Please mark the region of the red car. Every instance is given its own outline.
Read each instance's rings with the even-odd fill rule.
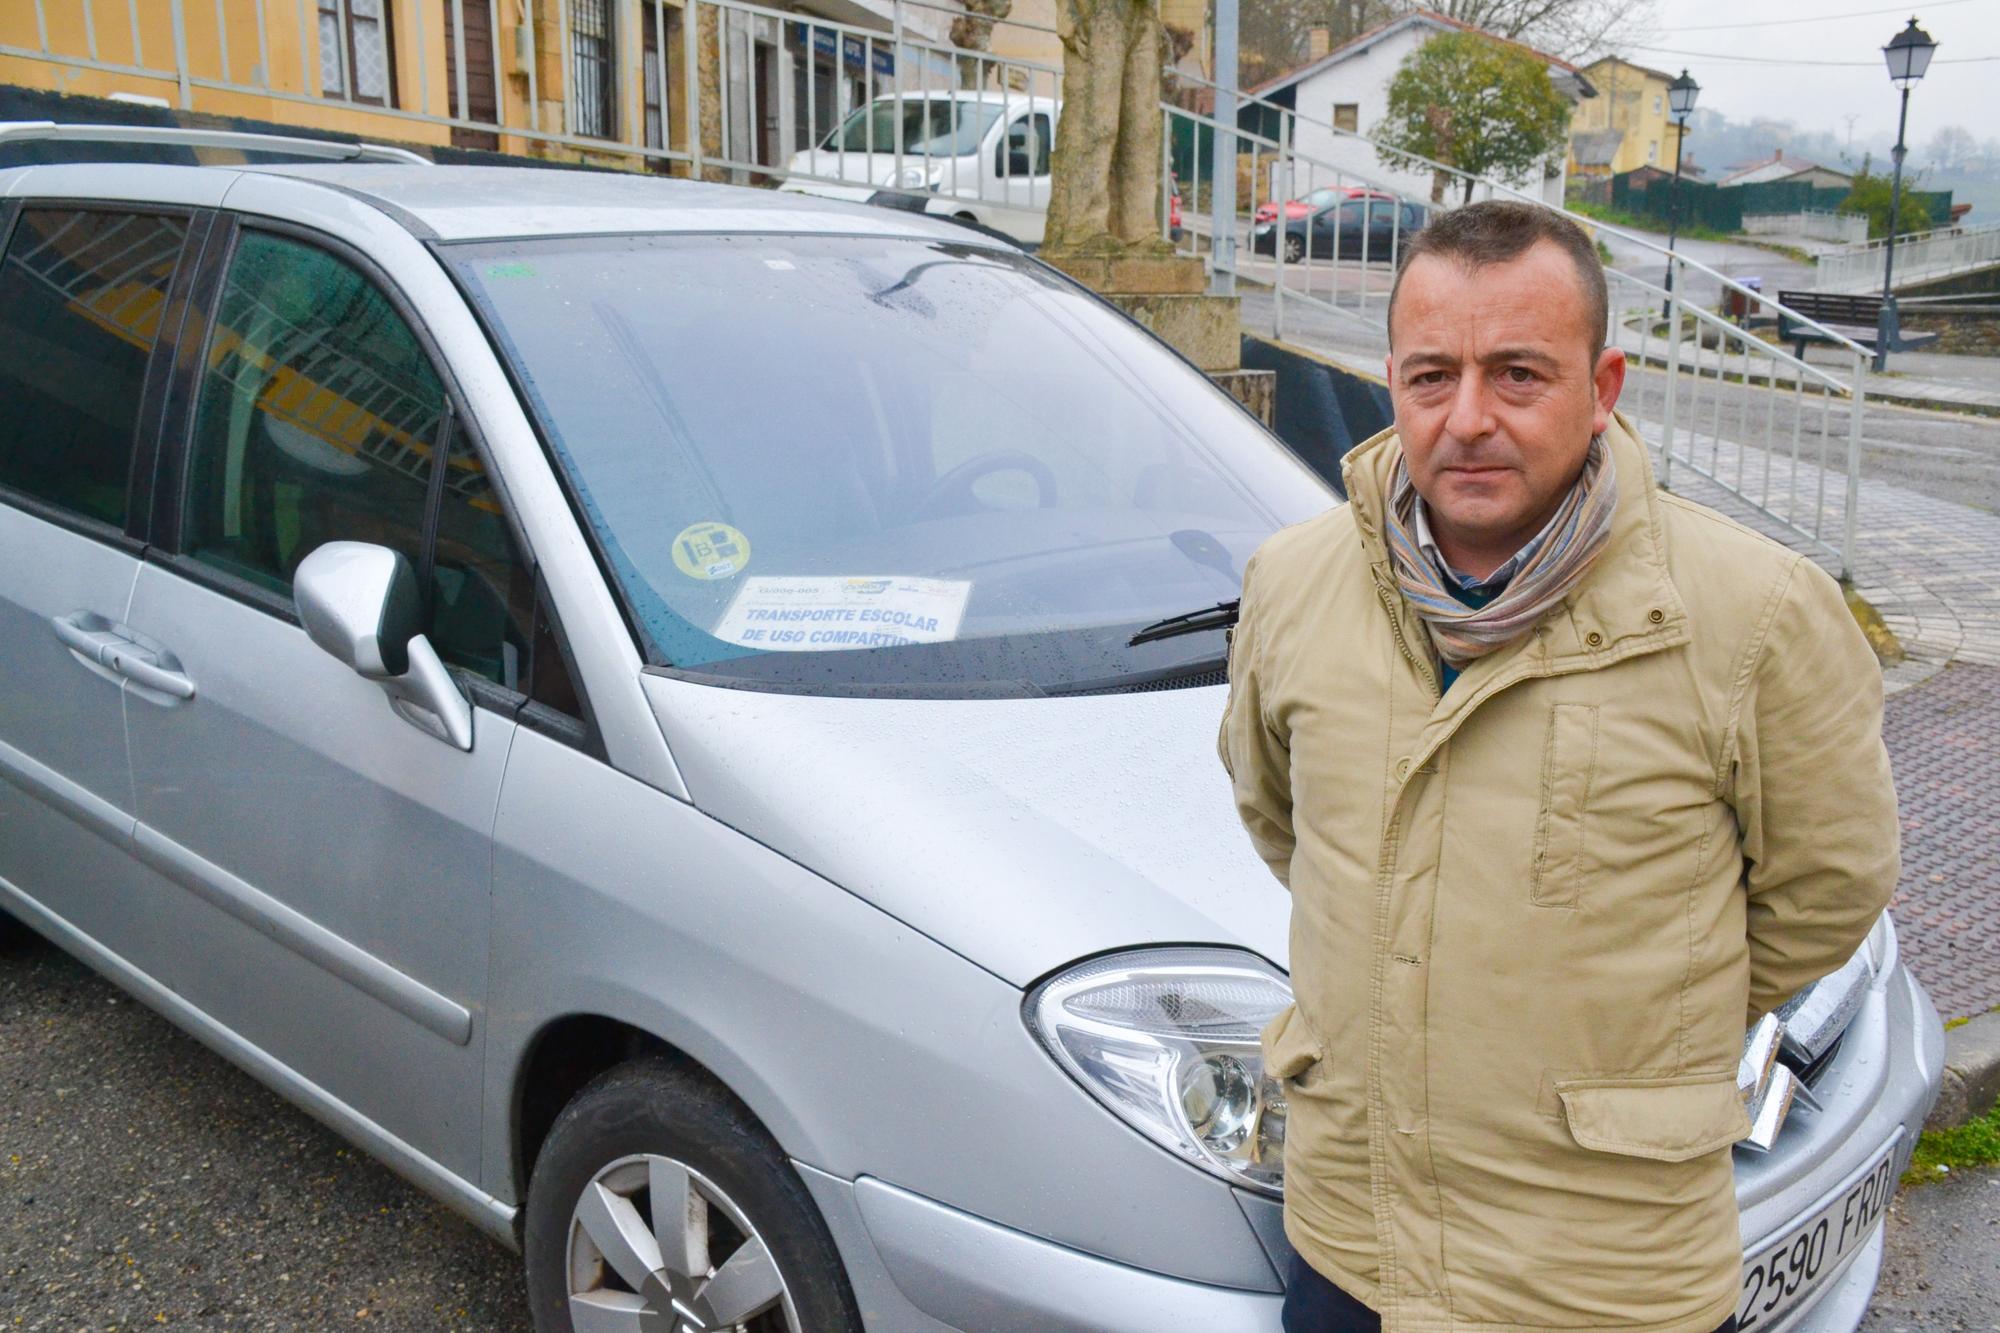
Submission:
[[[1393,195],[1364,187],[1332,187],[1316,190],[1304,197],[1288,201],[1285,206],[1288,220],[1301,219],[1329,205],[1346,199],[1367,197],[1386,200],[1394,199]],[[1258,206],[1254,220],[1257,224],[1276,221],[1278,206],[1272,200]]]

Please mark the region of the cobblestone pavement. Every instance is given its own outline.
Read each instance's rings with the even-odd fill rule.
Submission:
[[[1976,1014],[2000,1004],[2000,805],[2000,668],[1960,664],[1938,673],[1922,686],[1899,693],[1886,703],[1885,728],[1901,803],[1903,838],[1902,879],[1892,907],[1906,960],[1946,1017]]]

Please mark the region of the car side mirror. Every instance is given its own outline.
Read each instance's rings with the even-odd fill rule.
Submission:
[[[381,684],[397,714],[422,730],[464,751],[472,748],[472,710],[426,637],[420,633],[422,601],[415,573],[402,554],[371,543],[336,541],[317,547],[296,569],[293,584],[294,603],[301,624],[312,642],[362,677]]]

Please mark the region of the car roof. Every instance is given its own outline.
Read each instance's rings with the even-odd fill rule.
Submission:
[[[422,226],[439,240],[643,232],[880,234],[965,241],[979,238],[964,228],[914,212],[799,194],[623,172],[581,171],[544,167],[434,166],[361,163],[312,163],[259,166],[247,169],[321,183],[361,197]]]
[[[130,201],[137,181],[151,180],[137,195],[173,201],[172,178],[186,173],[187,186],[222,173],[282,176],[319,185],[371,204],[421,237],[445,241],[591,234],[684,233],[871,235],[989,245],[999,242],[953,222],[909,210],[794,193],[685,180],[627,172],[576,170],[551,167],[441,166],[358,162],[155,166],[135,169],[110,163],[29,166],[0,173],[0,194],[31,195],[52,192],[72,198],[92,196],[91,181],[118,182],[107,194]],[[199,192],[212,196],[213,184]]]

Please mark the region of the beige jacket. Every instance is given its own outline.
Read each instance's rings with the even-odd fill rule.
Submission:
[[[1426,633],[1396,587],[1381,522],[1398,441],[1387,431],[1354,450],[1342,467],[1351,502],[1273,535],[1247,565],[1219,750],[1252,844],[1294,896],[1289,951],[1297,1003],[1264,1032],[1266,1062],[1287,1091],[1286,1232],[1304,1258],[1402,1330],[1712,1330],[1735,1310],[1740,1259],[1730,1146],[1750,1128],[1734,1082],[1746,1022],[1847,960],[1886,904],[1898,875],[1896,802],[1881,734],[1881,673],[1835,582],[1812,563],[1701,507],[1656,489],[1646,453],[1621,417],[1609,433],[1620,489],[1612,538],[1578,588],[1527,637],[1469,666],[1442,700]]]

